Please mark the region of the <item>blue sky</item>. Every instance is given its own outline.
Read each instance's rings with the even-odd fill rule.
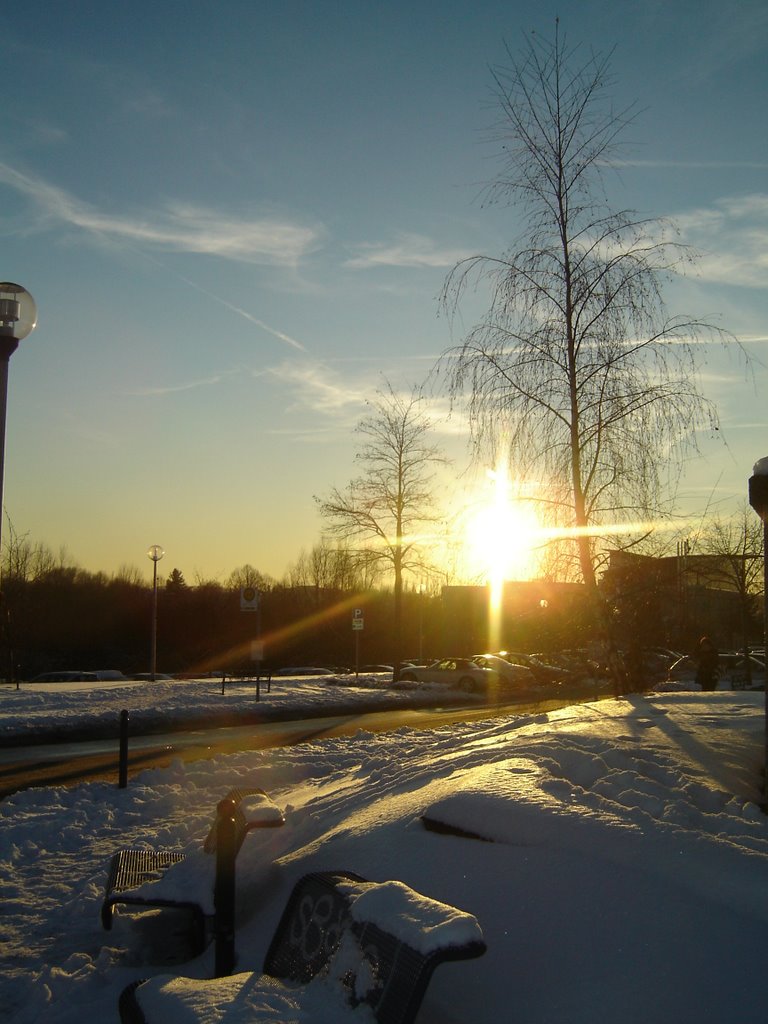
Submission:
[[[476,252],[499,253],[518,236],[515,211],[481,205],[478,195],[499,167],[488,131],[495,117],[490,70],[532,30],[551,36],[556,15],[570,43],[613,53],[616,106],[636,101],[641,112],[626,136],[626,161],[610,184],[616,204],[678,221],[683,239],[703,251],[697,277],[674,283],[666,293],[672,311],[709,317],[738,336],[755,360],[753,381],[736,358],[714,350],[703,353],[703,388],[718,404],[727,445],[703,438],[704,457],[689,466],[681,491],[682,506],[696,516],[709,504],[725,510],[745,498],[752,463],[767,452],[768,139],[765,127],[768,10],[762,0],[645,2],[316,2],[28,2],[4,19],[0,185],[1,277],[27,286],[39,306],[39,325],[11,359],[4,504],[16,530],[66,552],[84,568],[113,572],[126,563],[151,574],[145,548],[159,542],[168,552],[161,569],[181,568],[187,579],[221,577],[246,562],[277,576],[321,535],[314,497],[354,476],[354,426],[385,375],[399,388],[423,381],[440,354],[456,339],[436,302],[445,276],[457,259]],[[461,421],[456,417],[440,429],[462,467]],[[467,326],[486,304],[478,294],[462,308]]]

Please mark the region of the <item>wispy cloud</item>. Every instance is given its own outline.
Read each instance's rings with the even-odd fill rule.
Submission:
[[[232,370],[215,374],[208,377],[172,385],[146,387],[128,391],[128,395],[143,397],[160,397],[170,394],[191,391],[219,384],[227,378],[242,371]]]
[[[722,198],[713,207],[696,209],[675,215],[674,220],[684,239],[702,254],[695,267],[697,277],[709,282],[763,289],[768,283],[768,194],[757,194]]]
[[[673,160],[661,158],[649,159],[639,159],[628,158],[624,159],[613,159],[601,162],[606,166],[617,168],[628,168],[632,167],[647,168],[694,169],[745,169],[764,170],[768,169],[768,163],[761,161],[745,161],[741,160],[725,161],[699,160]]]
[[[405,233],[400,235],[394,243],[362,243],[351,248],[356,254],[345,262],[345,266],[352,269],[367,269],[377,267],[443,268],[452,266],[468,254],[466,250],[461,250],[441,247],[428,237],[416,234]]]
[[[21,172],[0,161],[0,182],[27,196],[47,218],[74,227],[91,234],[167,251],[203,254],[240,262],[292,267],[320,244],[322,232],[319,228],[270,217],[231,216],[210,208],[191,204],[175,203],[158,210],[151,210],[132,216],[103,213],[91,205],[78,200],[63,190],[40,179]]]
[[[329,415],[346,415],[351,412],[357,415],[364,406],[366,389],[354,383],[343,380],[336,375],[325,365],[315,362],[286,362],[278,366],[271,368],[268,373],[294,389],[297,406],[304,409]]]

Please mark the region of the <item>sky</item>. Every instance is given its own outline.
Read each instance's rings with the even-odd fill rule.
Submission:
[[[764,129],[768,12],[761,0],[552,3],[548,0],[448,2],[179,2],[114,4],[30,0],[5,20],[0,147],[0,277],[26,286],[38,304],[39,324],[11,359],[7,413],[4,506],[15,530],[90,570],[112,573],[131,565],[151,579],[150,544],[165,547],[161,574],[178,567],[188,580],[221,579],[246,562],[277,578],[321,537],[322,525],[314,498],[346,484],[356,473],[354,428],[385,381],[405,391],[428,380],[437,360],[487,308],[484,294],[468,294],[457,323],[440,313],[439,296],[445,277],[459,259],[479,252],[498,255],[519,236],[515,211],[481,203],[482,189],[499,171],[491,72],[534,31],[551,38],[556,15],[569,44],[612,54],[616,108],[636,102],[639,116],[626,136],[626,158],[611,179],[611,201],[650,216],[671,217],[701,256],[696,275],[672,283],[666,293],[671,310],[709,319],[737,336],[752,359],[752,374],[732,350],[702,349],[702,389],[718,406],[722,426],[717,438],[701,436],[702,457],[690,463],[681,482],[681,508],[698,522],[704,510],[730,511],[744,501],[753,463],[768,452],[766,290],[768,140]],[[444,479],[476,492],[485,486],[484,466],[467,471],[466,420],[439,391],[429,398],[437,439],[456,460]]]
[[[0,1020],[9,1024],[80,1024],[82,1020],[118,1021],[117,996],[135,978],[212,978],[213,947],[194,959],[181,953],[179,919],[117,912],[110,933],[101,929],[99,913],[110,857],[123,845],[179,851],[187,857],[155,885],[165,897],[193,896],[210,911],[213,867],[201,848],[217,803],[232,787],[263,787],[285,815],[285,826],[250,832],[237,856],[237,972],[258,971],[294,881],[311,870],[353,871],[374,883],[402,882],[427,899],[451,905],[476,918],[488,948],[480,959],[438,967],[419,1011],[419,1024],[593,1024],[594,1020],[627,1024],[764,1024],[765,998],[767,818],[757,805],[765,745],[763,693],[658,693],[420,730],[326,738],[284,748],[245,751],[148,770],[131,761],[126,789],[113,780],[24,790],[0,801],[0,896],[2,900]],[[26,726],[24,713],[54,723],[60,710],[86,723],[127,702],[141,710],[170,705],[179,721],[200,706],[202,683],[66,691],[66,687],[0,689],[2,708]],[[285,698],[297,708],[337,701],[338,686],[307,678],[278,684],[264,702]],[[269,1021],[346,1020],[347,1014],[329,1010],[329,981],[310,984],[299,1010],[274,1014]],[[238,973],[228,984],[225,1013],[206,1016],[207,1021],[247,1022],[250,981]],[[208,685],[207,705],[252,706],[253,688],[230,687],[224,696]],[[403,934],[391,886],[376,891],[387,928]],[[173,1001],[161,1010],[163,1024],[190,1020]],[[423,816],[454,831],[440,834],[423,827]],[[201,1008],[212,1008],[203,988]]]

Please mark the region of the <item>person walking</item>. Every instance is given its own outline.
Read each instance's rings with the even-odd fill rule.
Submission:
[[[703,636],[699,642],[697,656],[697,670],[696,681],[700,684],[702,691],[712,691],[716,689],[718,679],[719,657],[718,652],[713,643],[707,636]]]

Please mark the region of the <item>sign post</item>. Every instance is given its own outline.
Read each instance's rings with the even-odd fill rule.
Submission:
[[[354,610],[352,622],[352,627],[355,637],[355,671],[356,679],[359,675],[359,647],[360,635],[364,628],[364,615],[363,610],[358,608]]]
[[[257,687],[257,700],[260,700],[260,687],[261,665],[264,655],[264,645],[261,639],[261,594],[254,586],[243,586],[240,593],[240,607],[242,612],[256,612],[256,639],[251,641],[251,661],[256,663]]]

